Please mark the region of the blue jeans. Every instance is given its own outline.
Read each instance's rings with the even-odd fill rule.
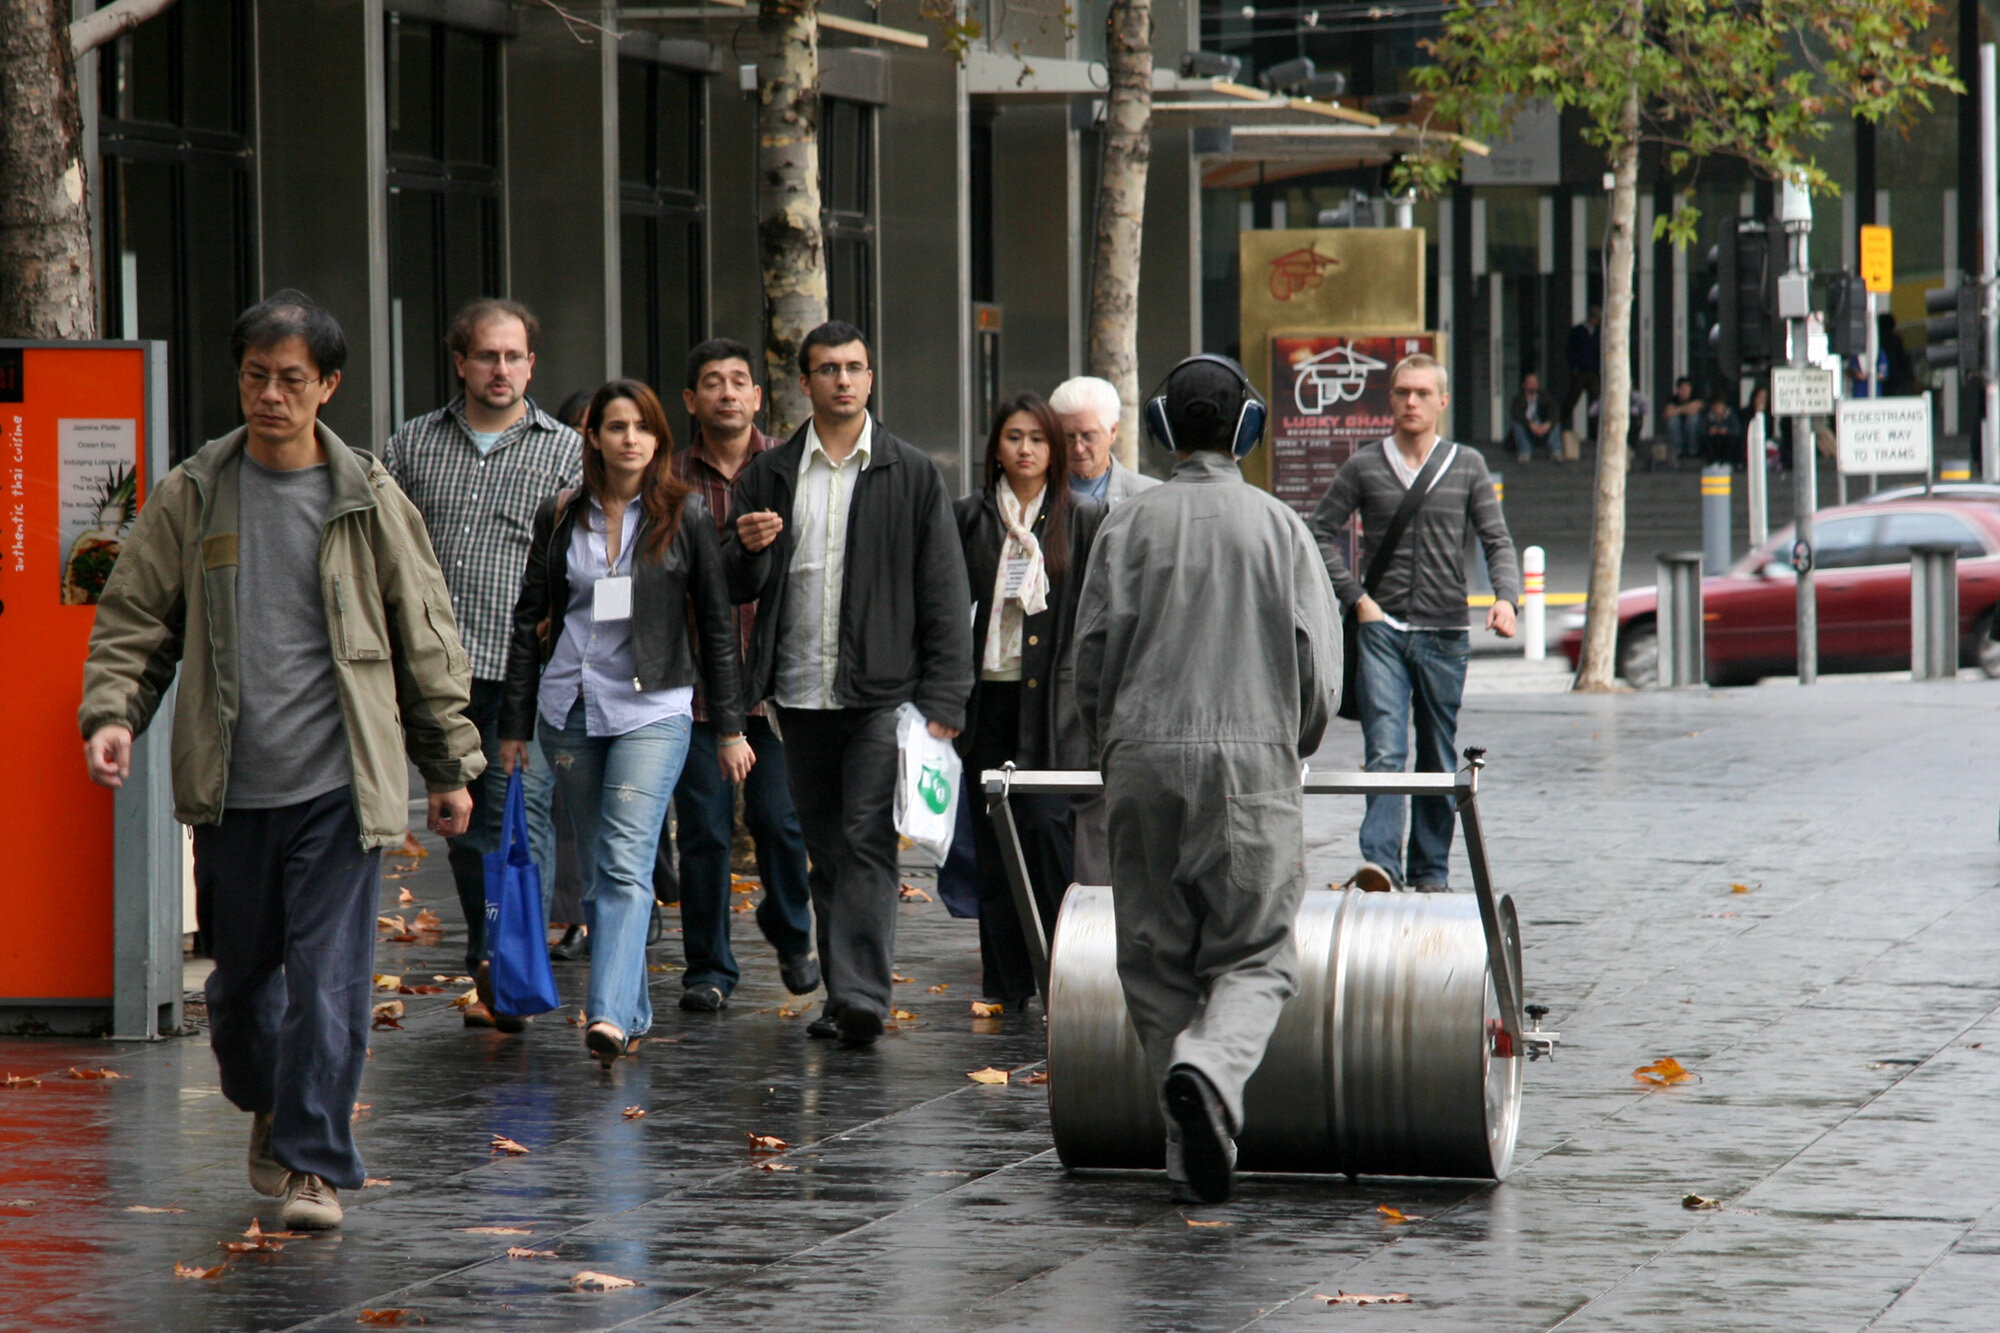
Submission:
[[[680,859],[681,917],[686,964],[683,988],[706,984],[731,993],[741,975],[730,944],[731,896],[730,860],[734,826],[734,786],[723,778],[718,761],[718,735],[712,723],[694,723],[687,759],[675,791]],[[747,717],[745,734],[757,760],[743,785],[744,821],[753,839],[764,896],[756,911],[757,925],[782,959],[801,958],[814,952],[807,853],[788,785],[783,743],[765,717]]]
[[[580,698],[560,731],[541,727],[542,748],[562,792],[575,831],[586,918],[592,943],[585,1022],[610,1021],[629,1037],[647,1033],[653,1022],[645,959],[645,942],[653,905],[652,870],[666,806],[687,756],[692,722],[686,715],[667,718],[618,737],[589,737]]]
[[[1694,458],[1700,455],[1704,426],[1700,415],[1680,415],[1665,420],[1666,432],[1678,458]]]
[[[1409,755],[1409,727],[1416,723],[1416,772],[1455,772],[1455,729],[1462,698],[1469,648],[1467,631],[1403,631],[1378,621],[1359,625],[1360,718],[1364,739],[1366,772],[1403,772]],[[1407,797],[1369,796],[1359,834],[1363,859],[1381,865],[1408,885],[1447,885],[1453,814],[1450,797],[1416,797],[1410,814],[1407,870],[1402,853]]]
[[[1559,442],[1554,427],[1548,432],[1538,437],[1523,424],[1515,422],[1510,424],[1510,438],[1519,461],[1524,463],[1530,461],[1538,443],[1543,451],[1551,460],[1558,456],[1557,446]]]

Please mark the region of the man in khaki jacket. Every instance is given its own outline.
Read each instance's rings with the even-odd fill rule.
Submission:
[[[198,915],[211,940],[215,966],[205,989],[224,1095],[252,1115],[249,1178],[259,1193],[284,1196],[287,1227],[335,1227],[342,1217],[337,1191],[364,1183],[349,1123],[367,1049],[381,849],[401,843],[407,820],[406,752],[427,781],[430,829],[444,837],[464,833],[472,803],[465,787],[484,767],[477,730],[465,717],[471,674],[422,518],[375,459],[346,446],[316,418],[337,387],[347,348],[338,323],[306,295],[288,290],[243,313],[231,334],[246,426],[210,444],[169,474],[148,497],[97,608],[79,718],[90,777],[114,788],[128,775],[132,737],[146,727],[179,668],[171,750],[176,817],[194,827]]]

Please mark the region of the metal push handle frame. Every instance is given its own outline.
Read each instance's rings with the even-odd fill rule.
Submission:
[[[1452,796],[1459,815],[1486,942],[1501,1023],[1514,1051],[1552,1056],[1557,1034],[1523,1028],[1522,980],[1513,962],[1517,945],[1514,913],[1504,912],[1493,888],[1477,801],[1478,776],[1485,763],[1483,748],[1465,750],[1466,766],[1455,773],[1305,772],[1302,787],[1305,795],[1356,795]],[[1098,795],[1104,791],[1101,774],[1087,770],[1017,770],[1010,764],[981,774],[981,784],[1000,849],[1002,862],[1045,1004],[1049,996],[1050,974],[1048,935],[1031,890],[1010,798],[1015,792],[1040,795]]]

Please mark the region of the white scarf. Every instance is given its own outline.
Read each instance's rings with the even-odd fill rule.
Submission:
[[[1041,547],[1031,528],[1048,494],[1047,485],[1024,509],[1009,481],[1003,476],[995,485],[997,507],[1005,529],[996,576],[996,583],[981,669],[991,672],[1020,664],[1024,617],[1046,611],[1049,585]],[[1003,598],[1008,562],[1024,558],[1028,563],[1027,573],[1015,597]]]

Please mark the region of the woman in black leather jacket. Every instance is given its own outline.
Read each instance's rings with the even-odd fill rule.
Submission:
[[[500,722],[502,766],[532,762],[527,747],[540,721],[543,756],[552,767],[575,828],[592,952],[586,1014],[585,1046],[606,1066],[635,1047],[651,1024],[644,941],[652,908],[652,870],[666,807],[686,757],[692,723],[692,685],[703,680],[726,778],[739,782],[755,761],[743,737],[739,652],[719,544],[700,497],[671,475],[672,434],[656,394],[637,380],[608,382],[593,396],[584,424],[584,487],[547,500],[538,513],[514,623]]]
[[[954,504],[975,604],[974,631],[978,669],[959,746],[974,791],[978,772],[1011,761],[1020,769],[1091,767],[1074,708],[1070,653],[1076,606],[1091,545],[1105,511],[1097,501],[1071,492],[1061,423],[1043,399],[1029,392],[1000,405],[988,436],[983,487]],[[1023,931],[989,819],[976,815],[973,821],[984,990],[987,998],[1017,1008],[1036,992],[1036,983]],[[1011,801],[1042,929],[1050,935],[1071,876],[1073,844],[1068,797],[1016,795]]]

